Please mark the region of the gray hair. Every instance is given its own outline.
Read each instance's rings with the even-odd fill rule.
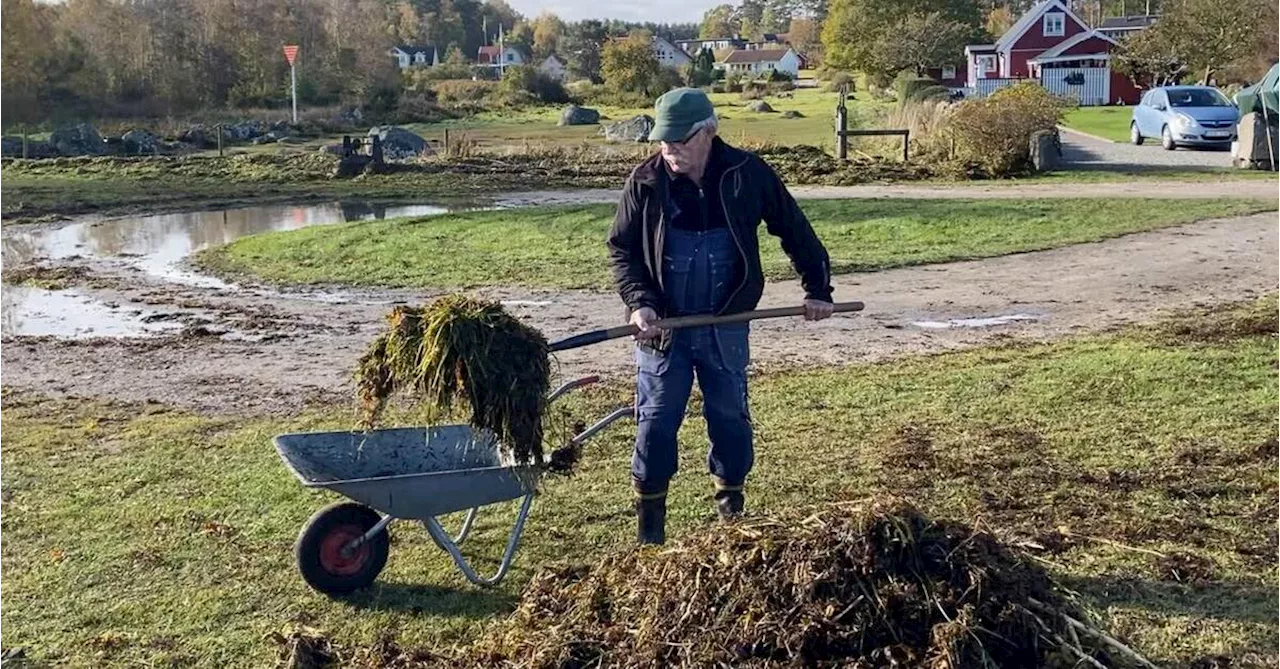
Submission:
[[[709,129],[714,135],[718,130],[718,120],[714,113],[706,119],[697,122],[692,125],[689,132],[689,136],[691,137],[696,133],[704,129]]]

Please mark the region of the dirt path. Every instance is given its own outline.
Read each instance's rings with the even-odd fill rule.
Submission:
[[[1275,212],[1194,224],[1050,251],[838,277],[836,298],[865,300],[867,312],[812,325],[790,320],[757,323],[752,341],[756,367],[837,364],[975,346],[999,340],[1042,340],[1154,318],[1159,311],[1242,299],[1274,290],[1278,280]],[[424,293],[363,293],[341,303],[144,283],[127,269],[105,270],[93,294],[116,303],[154,304],[152,308],[213,318],[213,327],[224,325],[247,331],[264,324],[272,336],[265,341],[232,341],[196,332],[187,337],[146,340],[105,339],[77,342],[22,338],[8,340],[3,347],[4,385],[75,395],[164,402],[215,412],[291,412],[306,404],[349,398],[348,370],[380,326],[389,300],[419,301],[431,296]],[[614,294],[487,289],[479,294],[511,301],[509,307],[554,338],[619,322],[623,311]],[[600,373],[622,379],[631,371],[628,343],[619,341],[561,354],[561,374]],[[762,305],[775,306],[797,302],[801,293],[794,281],[769,285]],[[943,327],[952,319],[1004,316],[1034,317],[986,327]],[[1170,184],[1183,192],[1193,184]]]

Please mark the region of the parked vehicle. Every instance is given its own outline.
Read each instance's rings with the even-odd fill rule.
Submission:
[[[1132,144],[1141,145],[1146,138],[1158,138],[1165,150],[1174,150],[1179,146],[1204,146],[1228,149],[1236,136],[1235,126],[1238,111],[1234,104],[1215,88],[1208,86],[1171,86],[1152,89],[1143,96],[1140,103],[1132,108],[1131,137]]]

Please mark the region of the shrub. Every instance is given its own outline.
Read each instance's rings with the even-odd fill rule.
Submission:
[[[562,83],[532,66],[517,66],[506,69],[499,87],[504,102],[518,104],[528,101],[537,101],[556,104],[568,102],[571,98]]]
[[[1054,96],[1034,82],[1022,82],[997,91],[987,98],[966,100],[958,104],[946,123],[946,133],[955,148],[955,158],[976,167],[989,176],[1005,176],[1026,169],[1029,159],[1029,145],[1032,134],[1042,130],[1053,131],[1062,119],[1066,106],[1063,100]]]
[[[795,79],[789,73],[779,70],[770,70],[767,77],[767,81],[774,82],[791,82]]]
[[[497,86],[496,82],[479,80],[481,81],[466,80],[450,80],[433,82],[432,87],[439,102],[448,104],[463,103],[476,103],[484,101]]]
[[[895,93],[899,102],[903,103],[923,99],[919,95],[920,91],[938,86],[938,82],[928,77],[919,77],[904,71],[894,82]]]
[[[838,92],[842,87],[847,85],[850,92],[854,92],[856,86],[854,78],[849,72],[837,71],[831,74],[826,90],[829,92]]]

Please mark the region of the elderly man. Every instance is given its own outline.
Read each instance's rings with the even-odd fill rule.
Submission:
[[[650,325],[658,318],[694,314],[726,314],[752,310],[764,290],[758,234],[760,220],[778,238],[802,281],[806,319],[821,320],[833,311],[828,255],[803,213],[771,167],[754,154],[729,146],[717,136],[717,121],[710,99],[698,89],[680,88],[662,95],[655,104],[656,120],[649,139],[660,142],[660,152],[636,167],[626,183],[607,243],[617,288],[637,328],[637,431],[631,474],[637,495],[638,538],[641,543],[662,543],[665,539],[666,493],[678,462],[677,439],[695,376],[700,386],[710,445],[708,464],[715,486],[715,501],[722,519],[740,516],[744,507],[743,485],[753,463],[753,440],[747,396],[748,324],[738,324],[665,331]]]

